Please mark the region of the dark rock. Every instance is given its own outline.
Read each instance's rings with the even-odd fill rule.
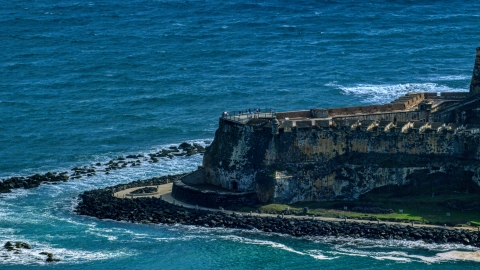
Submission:
[[[61,260],[57,258],[54,258],[52,253],[46,253],[47,257],[46,262],[57,262]]]
[[[187,151],[186,156],[191,156],[196,154],[196,151],[192,149],[191,149]]]
[[[186,142],[184,142],[180,144],[178,148],[185,150],[186,149],[191,149],[193,146],[190,144]]]
[[[205,153],[206,149],[202,146],[198,144],[194,143],[193,145],[199,153]]]

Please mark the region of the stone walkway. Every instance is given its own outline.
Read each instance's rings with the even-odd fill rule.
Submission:
[[[131,192],[138,189],[148,187],[157,187],[157,193],[141,194],[137,194],[133,196],[133,198],[145,197],[153,197],[160,198],[165,201],[172,204],[181,206],[187,208],[195,209],[199,209],[211,211],[221,211],[223,210],[209,208],[193,205],[176,200],[171,196],[172,188],[174,183],[167,183],[167,184],[155,186],[148,186],[136,187],[124,190],[114,193],[114,197],[130,199],[132,198],[129,194]]]
[[[133,198],[146,197],[153,197],[160,198],[165,201],[172,204],[181,206],[187,208],[194,209],[198,209],[212,211],[234,212],[235,211],[209,208],[193,205],[176,200],[171,195],[173,183],[166,184],[155,186],[146,186],[136,187],[124,190],[114,193],[114,197],[129,199]],[[315,216],[314,220],[333,221],[339,222],[344,221],[362,223],[378,223],[392,225],[411,225],[411,223],[382,221],[377,222],[369,220],[349,219],[345,219]],[[127,194],[133,191],[144,187],[157,187],[157,193],[140,194],[136,194],[132,196]],[[279,214],[265,214],[241,212],[236,212],[237,214],[250,215],[264,217],[277,217]],[[303,216],[285,215],[284,217],[288,218],[307,219],[312,219],[312,216]],[[444,228],[443,226],[423,224],[416,224],[413,226],[421,227],[440,228]],[[452,229],[458,229],[479,230],[478,228],[472,227],[446,227]]]
[[[123,198],[131,198],[130,194],[129,196],[128,194],[133,191],[139,189],[147,187],[157,187],[157,192],[155,193],[141,194],[142,193],[136,194],[135,193],[134,198],[141,197],[159,197],[166,194],[171,194],[172,190],[173,183],[167,183],[169,184],[165,184],[156,186],[144,186],[131,188],[127,189],[114,193],[114,197]]]

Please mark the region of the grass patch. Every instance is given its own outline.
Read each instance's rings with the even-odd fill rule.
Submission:
[[[384,194],[367,194],[357,201],[337,201],[315,202],[303,202],[291,204],[280,204],[274,203],[270,204],[258,205],[254,207],[238,207],[231,210],[248,212],[251,211],[256,212],[260,210],[264,213],[282,214],[287,208],[297,215],[303,215],[303,208],[308,207],[308,214],[317,216],[326,217],[345,218],[389,221],[408,222],[412,222],[442,225],[445,224],[451,226],[463,224],[473,226],[480,226],[480,207],[471,207],[480,203],[480,194],[466,194],[456,193],[433,196],[418,195],[414,196],[395,197],[391,194],[386,193]],[[392,209],[394,213],[388,214],[383,214],[361,213],[350,210],[356,206],[361,207],[378,207],[384,209]],[[398,212],[402,209],[403,213]],[[347,206],[347,210],[343,209]]]

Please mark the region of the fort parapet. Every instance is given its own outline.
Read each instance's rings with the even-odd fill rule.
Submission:
[[[207,149],[203,162],[201,183],[223,188],[235,193],[255,194],[258,202],[274,202],[291,203],[301,201],[315,201],[339,199],[355,199],[374,188],[390,185],[404,185],[414,181],[438,179],[448,179],[452,181],[472,181],[480,186],[480,47],[477,52],[470,92],[432,93],[408,93],[388,104],[337,108],[316,108],[302,111],[284,112],[264,111],[239,115],[224,113],[220,119],[213,143]]]

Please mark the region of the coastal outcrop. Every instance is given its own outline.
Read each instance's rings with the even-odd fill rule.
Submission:
[[[3,247],[9,252],[13,252],[15,254],[22,254],[21,250],[24,249],[32,249],[32,248],[29,243],[23,242],[18,242],[18,241],[13,243],[9,241],[7,241],[4,245]],[[48,252],[41,252],[38,254],[43,255],[47,255],[47,258],[44,260],[47,262],[57,262],[61,260],[57,258],[55,258],[53,254]],[[7,256],[9,255],[4,255]]]
[[[167,149],[163,149],[154,153],[150,153],[146,155],[142,154],[132,154],[116,158],[104,163],[97,163],[86,166],[72,168],[70,172],[48,172],[44,174],[36,174],[28,176],[17,176],[4,179],[0,181],[0,193],[9,193],[13,189],[28,189],[35,188],[43,184],[57,184],[71,180],[80,179],[84,177],[91,177],[97,175],[98,173],[109,174],[113,171],[119,170],[130,167],[141,166],[142,162],[155,163],[159,162],[161,158],[172,159],[176,157],[187,156],[204,153],[205,149],[202,145],[195,143],[191,144],[183,141],[179,146],[172,146]]]
[[[388,104],[337,108],[314,108],[302,111],[282,112],[267,110],[231,114],[225,111],[220,118],[214,141],[206,150],[203,162],[201,181],[192,185],[210,185],[236,192],[255,193],[259,203],[290,203],[310,201],[344,200],[356,200],[362,195],[374,189],[386,186],[401,186],[425,180],[438,179],[444,182],[472,183],[480,187],[480,72],[480,48],[477,48],[477,56],[469,92],[431,93],[408,93]]]
[[[152,179],[101,189],[87,191],[79,196],[80,201],[75,211],[79,214],[105,219],[147,224],[173,224],[192,225],[206,227],[245,229],[284,234],[299,237],[319,236],[376,239],[390,239],[415,241],[420,240],[430,243],[457,243],[475,246],[480,246],[480,232],[467,230],[462,230],[437,227],[426,227],[397,224],[387,224],[375,222],[324,221],[310,217],[298,218],[278,215],[277,217],[251,214],[240,214],[229,211],[212,211],[189,209],[168,203],[159,198],[150,198],[144,197],[132,199],[123,199],[114,197],[113,193],[130,187],[151,185]],[[155,183],[176,181],[184,175],[180,176],[167,176],[154,179]]]

